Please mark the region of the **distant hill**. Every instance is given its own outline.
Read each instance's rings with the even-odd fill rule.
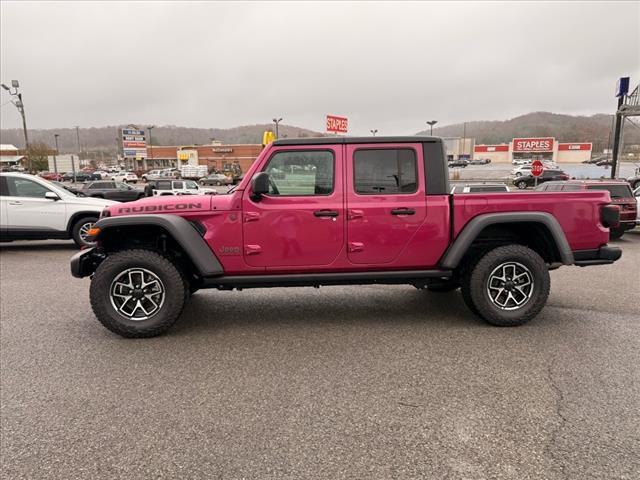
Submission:
[[[274,124],[257,124],[224,129],[209,129],[172,126],[158,126],[152,129],[153,145],[178,145],[209,144],[214,139],[226,144],[257,144],[262,142],[262,137],[265,130],[274,129]],[[116,152],[118,130],[127,125],[93,128],[79,128],[80,140],[83,151],[95,151]],[[54,148],[54,134],[59,134],[58,142],[60,151],[64,153],[74,153],[78,151],[76,130],[68,128],[58,129],[29,129],[29,139],[30,143],[43,142]],[[316,136],[324,136],[321,133],[298,127],[287,125],[279,125],[279,131],[280,137],[297,138]],[[0,144],[12,144],[23,147],[23,134],[21,129],[2,129],[0,133]]]
[[[594,151],[600,151],[607,146],[610,131],[612,124],[612,115],[600,114],[589,116],[576,116],[550,113],[546,112],[534,112],[504,121],[475,121],[466,123],[466,137],[475,138],[477,143],[495,144],[508,142],[515,137],[539,137],[550,136],[564,142],[594,142]],[[455,124],[434,128],[433,134],[439,136],[463,136],[464,124]],[[624,130],[624,140],[626,144],[633,143],[640,144],[640,129],[628,124]],[[429,134],[429,129],[417,133],[422,134]]]
[[[475,121],[466,123],[466,136],[475,138],[478,143],[506,143],[515,137],[553,136],[560,141],[575,142],[582,141],[594,143],[594,151],[600,151],[607,147],[612,115],[598,114],[590,116],[577,116],[557,114],[546,112],[535,112],[504,121]],[[179,145],[208,144],[214,139],[226,144],[261,143],[263,131],[273,128],[273,124],[257,124],[224,129],[215,128],[211,129],[170,126],[157,126],[152,131],[154,145]],[[123,125],[80,129],[80,138],[83,151],[103,152],[107,154],[115,154],[117,132]],[[78,149],[75,129],[63,128],[59,129],[29,129],[31,143],[42,142],[54,148],[54,134],[59,133],[59,146],[62,153],[75,153]],[[325,135],[322,133],[290,125],[279,125],[280,137],[296,138]],[[0,143],[14,144],[20,148],[23,144],[22,131],[17,129],[2,129],[0,133]],[[434,135],[443,136],[463,136],[463,123],[434,128]],[[640,144],[640,128],[628,124],[624,131],[624,140],[626,144]],[[417,134],[427,134],[429,130],[425,130]]]

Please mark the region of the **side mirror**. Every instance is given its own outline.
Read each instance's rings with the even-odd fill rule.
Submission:
[[[45,198],[48,199],[53,200],[55,201],[60,200],[60,196],[53,192],[49,191],[45,193]]]
[[[262,196],[269,193],[270,180],[268,172],[260,172],[254,176],[251,183],[252,185],[252,193],[251,198],[255,201],[259,201]]]

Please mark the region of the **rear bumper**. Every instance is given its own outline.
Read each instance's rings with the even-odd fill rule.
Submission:
[[[622,251],[619,247],[603,246],[598,249],[592,250],[573,251],[574,260],[574,264],[578,266],[583,266],[604,265],[613,263],[621,257]]]

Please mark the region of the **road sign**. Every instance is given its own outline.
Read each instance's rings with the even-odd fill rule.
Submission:
[[[340,117],[331,115],[327,115],[326,120],[326,130],[329,132],[338,133],[342,133],[346,134],[348,129],[348,119],[345,117]]]
[[[541,161],[537,160],[533,162],[532,163],[531,168],[531,172],[534,177],[538,177],[542,175],[543,171],[543,165]]]

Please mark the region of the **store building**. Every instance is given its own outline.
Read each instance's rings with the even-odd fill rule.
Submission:
[[[208,165],[209,171],[218,170],[224,170],[230,164],[238,163],[245,173],[263,149],[262,144],[235,144],[231,145],[213,144],[211,145],[167,146],[147,146],[146,169],[155,169],[177,167],[188,165]]]
[[[470,160],[473,156],[475,142],[475,138],[451,137],[444,137],[443,140],[445,146],[447,158],[448,161],[462,159]]]
[[[567,143],[559,142],[553,137],[532,137],[530,138],[515,138],[508,144],[501,144],[493,145],[479,144],[474,146],[474,158],[485,158],[490,159],[492,163],[512,163],[517,160],[536,160],[549,161],[555,163],[579,163],[591,159],[592,149],[592,143]]]
[[[13,145],[9,144],[0,144],[0,166],[5,167],[14,166],[19,164],[26,158],[25,155],[21,154],[19,149]]]

